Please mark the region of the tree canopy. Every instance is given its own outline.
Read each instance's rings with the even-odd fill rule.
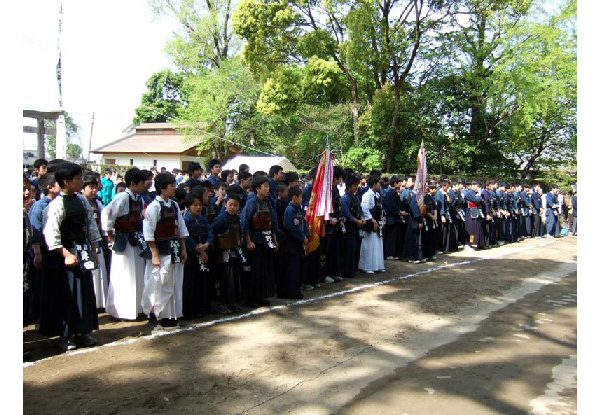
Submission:
[[[544,0],[247,0],[233,1],[150,0],[157,14],[171,13],[182,25],[166,45],[178,72],[162,71],[151,78],[136,117],[137,121],[161,121],[163,113],[185,125],[189,139],[216,157],[225,157],[232,144],[251,154],[277,153],[302,166],[313,167],[326,142],[338,164],[364,170],[373,168],[406,173],[414,171],[416,154],[421,141],[427,146],[430,171],[443,174],[513,175],[576,160],[577,61],[575,0],[564,0],[557,12],[547,13],[549,2]]]

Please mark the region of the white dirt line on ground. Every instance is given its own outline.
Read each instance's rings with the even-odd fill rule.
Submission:
[[[32,362],[23,362],[23,368],[28,368],[40,363],[59,358],[66,358],[72,356],[93,352],[106,347],[112,347],[129,344],[132,344],[141,340],[151,340],[155,338],[193,331],[198,329],[232,321],[240,320],[300,305],[308,304],[357,292],[403,280],[410,279],[418,276],[453,267],[467,265],[483,261],[496,259],[513,254],[544,247],[556,242],[553,240],[549,240],[539,245],[516,248],[487,257],[477,258],[470,260],[449,264],[445,264],[406,275],[402,276],[397,276],[381,281],[367,284],[341,291],[313,298],[300,300],[281,305],[267,307],[255,310],[236,316],[222,318],[200,323],[194,324],[178,329],[154,333],[148,335],[125,340],[121,340],[93,347],[78,350],[45,358]]]

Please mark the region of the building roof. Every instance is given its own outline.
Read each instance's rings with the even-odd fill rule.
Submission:
[[[162,153],[180,154],[194,149],[195,145],[189,143],[184,141],[184,136],[177,133],[174,126],[168,123],[147,123],[139,125],[135,128],[135,132],[127,135],[112,142],[92,150],[93,153],[139,153],[143,154]]]
[[[238,171],[240,164],[247,164],[249,167],[249,172],[253,173],[257,171],[263,171],[268,172],[271,166],[275,165],[279,165],[286,171],[297,171],[296,167],[286,158],[282,156],[281,157],[277,156],[244,156],[238,155],[228,161],[222,168],[222,170],[229,170],[234,169]]]

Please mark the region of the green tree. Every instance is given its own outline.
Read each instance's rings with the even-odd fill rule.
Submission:
[[[76,159],[80,157],[82,152],[82,149],[80,145],[75,143],[74,141],[79,141],[79,131],[80,127],[76,124],[71,116],[66,111],[64,115],[67,135],[67,150],[66,148],[67,157],[71,159]],[[52,159],[56,158],[56,123],[53,119],[52,121],[47,121],[45,125],[46,131],[50,132],[46,136],[46,141],[45,145],[48,156]]]
[[[168,69],[164,69],[152,75],[146,83],[148,90],[142,97],[140,106],[135,109],[135,116],[132,122],[136,125],[147,122],[168,122],[177,117],[188,102],[188,94],[184,86],[185,77],[183,74],[175,73]]]

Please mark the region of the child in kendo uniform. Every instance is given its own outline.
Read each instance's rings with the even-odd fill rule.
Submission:
[[[141,304],[144,282],[144,258],[141,257],[141,253],[146,247],[143,236],[142,223],[142,213],[144,206],[144,202],[140,194],[146,190],[146,175],[139,168],[130,168],[125,174],[126,191],[116,194],[114,198],[101,212],[102,225],[107,234],[112,255],[109,288],[106,308],[106,312],[115,319],[135,320],[143,312]]]
[[[144,238],[148,246],[144,254],[146,259],[145,274],[145,284],[142,299],[142,305],[144,312],[151,317],[151,326],[155,323],[153,316],[160,321],[160,325],[170,327],[178,325],[177,319],[183,317],[183,303],[182,296],[184,264],[187,257],[185,239],[189,235],[184,221],[179,211],[179,206],[172,198],[175,193],[175,178],[170,172],[158,173],[154,180],[157,196],[147,207],[143,223]]]
[[[98,264],[98,268],[92,271],[96,300],[96,305],[97,309],[103,309],[107,306],[107,301],[109,281],[105,261],[103,241],[100,241],[97,246]],[[98,190],[98,183],[94,174],[85,173],[82,177],[83,183],[82,193],[89,203],[92,210],[94,219],[98,228],[102,236],[101,223],[101,213],[103,209],[102,202],[97,198]]]
[[[206,218],[201,215],[203,188],[201,187],[186,196],[185,201],[186,211],[184,215],[184,219],[189,235],[186,239],[186,251],[189,257],[184,266],[183,295],[183,312],[184,318],[200,317],[210,312],[210,294],[209,285],[211,281],[209,253],[212,257],[213,235],[211,227]]]
[[[215,248],[214,251],[216,259],[217,273],[219,292],[219,302],[218,311],[222,313],[229,313],[241,311],[241,307],[237,304],[242,300],[241,281],[242,264],[247,261],[241,249],[241,227],[239,214],[240,198],[238,194],[234,193],[229,193],[226,198],[225,209],[213,222],[212,227]]]
[[[68,294],[66,300],[60,344],[63,350],[72,350],[79,345],[90,346],[95,344],[96,340],[91,336],[91,332],[98,329],[98,322],[93,282],[91,271],[97,267],[98,260],[97,253],[97,244],[101,239],[91,208],[86,199],[80,194],[82,187],[82,171],[80,166],[69,162],[64,162],[55,169],[55,177],[63,192],[48,205],[47,221],[44,227],[44,236],[49,249],[58,252],[63,256],[67,279]]]

